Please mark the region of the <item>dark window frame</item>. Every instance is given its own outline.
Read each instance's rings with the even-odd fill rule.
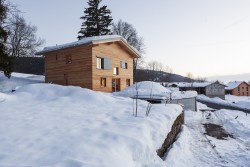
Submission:
[[[67,55],[65,56],[66,58],[66,64],[72,64],[72,55]]]

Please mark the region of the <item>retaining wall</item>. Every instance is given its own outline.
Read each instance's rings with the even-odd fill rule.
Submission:
[[[161,147],[157,151],[157,155],[162,158],[169,148],[174,142],[181,129],[181,126],[184,122],[184,112],[181,112],[183,113],[179,115],[176,119],[173,124],[170,132],[168,133],[166,138],[164,142]]]

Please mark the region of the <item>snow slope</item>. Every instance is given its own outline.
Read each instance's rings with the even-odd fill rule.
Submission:
[[[32,84],[22,87],[11,93],[0,93],[0,131],[0,167],[15,167],[34,166],[79,167],[83,166],[100,167],[109,167],[113,166],[126,167],[158,167],[165,166],[165,162],[157,156],[156,151],[161,146],[173,123],[182,110],[180,106],[171,104],[167,105],[153,105],[150,113],[148,117],[145,116],[147,102],[143,101],[139,101],[138,117],[133,117],[133,99],[114,96],[112,94],[96,92],[78,87],[67,87],[49,84]]]
[[[27,74],[19,73],[12,73],[10,79],[9,79],[6,77],[4,75],[2,71],[0,71],[0,92],[11,92],[9,91],[15,90],[19,87],[29,84],[39,83],[43,83],[45,79],[44,76],[38,75]]]
[[[219,104],[223,104],[221,105],[236,107],[240,109],[250,109],[250,102],[248,101],[240,101],[234,99],[238,99],[236,97],[232,98],[232,96],[230,100],[224,100],[223,100],[217,97],[213,98],[210,98],[204,95],[199,95],[198,94],[197,99],[205,101],[214,103]],[[236,103],[232,103],[234,102],[236,101]],[[227,99],[227,97],[225,98]]]

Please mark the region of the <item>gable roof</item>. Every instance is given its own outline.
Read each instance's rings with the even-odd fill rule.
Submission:
[[[141,57],[139,51],[132,46],[128,44],[126,40],[122,37],[118,35],[105,35],[103,36],[96,36],[84,38],[78,41],[54,46],[46,47],[41,51],[37,52],[36,55],[42,55],[49,52],[57,51],[63,49],[74,47],[82,45],[95,44],[107,43],[112,42],[118,42],[122,45],[126,47],[130,53],[134,55],[134,57]]]
[[[226,85],[226,87],[227,85],[226,90],[232,90],[236,88],[242,83],[246,83],[248,86],[249,84],[244,81],[232,81],[234,82],[230,82]]]

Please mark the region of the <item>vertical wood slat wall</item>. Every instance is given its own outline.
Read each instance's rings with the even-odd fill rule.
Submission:
[[[86,45],[82,46],[78,46],[73,48],[69,48],[45,54],[45,81],[55,83],[55,84],[66,85],[80,86],[85,88],[92,89],[92,73],[91,75],[92,67],[92,62],[91,57],[92,53],[92,49],[91,45]],[[67,63],[67,56],[71,55],[71,63]]]
[[[133,58],[131,54],[126,51],[126,49],[124,49],[122,45],[121,46],[118,42],[115,42],[111,43],[106,43],[95,45],[93,46],[92,59],[92,66],[93,74],[92,72],[93,82],[93,90],[107,92],[111,92],[112,90],[112,79],[115,78],[120,79],[120,86],[121,90],[125,88],[126,88],[126,79],[130,79],[131,85],[133,82]],[[96,57],[110,58],[111,60],[111,69],[107,70],[101,70],[96,68]],[[101,87],[100,84],[100,78],[105,76],[106,80],[106,87]],[[129,68],[125,69],[121,68],[121,61],[126,62],[127,62]],[[114,75],[112,70],[116,67],[120,68],[119,69],[119,75]]]
[[[239,85],[239,86],[232,90],[232,95],[239,96],[250,96],[250,87],[247,83],[243,82]],[[240,89],[239,90],[241,91],[238,91],[238,89],[239,87]],[[244,89],[241,88],[244,87]],[[248,86],[248,90],[247,88]]]
[[[112,78],[120,78],[120,86],[121,90],[126,88],[126,79],[130,79],[130,84],[134,83],[133,82],[133,58],[131,54],[118,42],[114,42],[110,43],[105,43],[93,45],[83,45],[52,52],[45,54],[45,80],[47,83],[49,82],[62,85],[68,85],[79,86],[97,91],[110,92],[112,91]],[[111,69],[107,70],[97,69],[96,57],[102,57],[111,59]],[[106,77],[106,87],[101,87],[101,77]],[[128,63],[128,68],[126,69],[121,68],[121,61]],[[119,69],[119,75],[114,75],[112,69],[116,67],[120,68]],[[71,56],[71,63],[67,63],[68,57]]]

